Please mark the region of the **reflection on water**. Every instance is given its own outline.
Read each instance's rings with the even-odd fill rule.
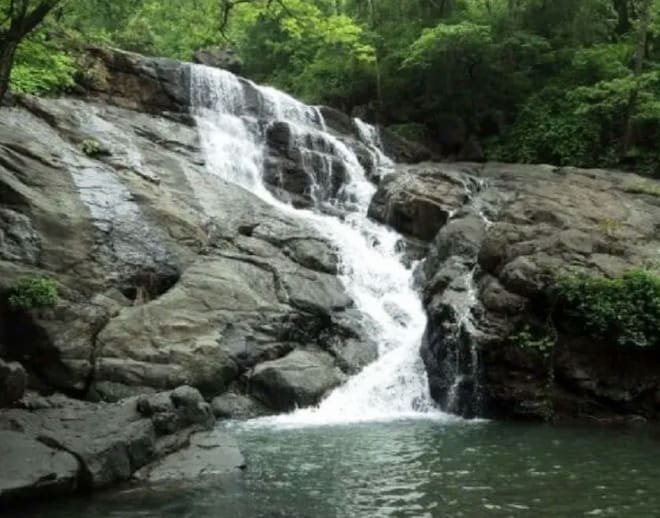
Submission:
[[[198,483],[191,487],[178,486],[153,489],[134,489],[98,495],[91,499],[56,503],[26,516],[55,518],[98,517],[188,517],[192,518],[241,517],[333,518],[338,517],[425,517],[536,516],[563,517],[586,516],[645,517],[660,516],[660,491],[656,488],[660,475],[660,442],[646,429],[634,431],[517,426],[488,423],[441,423],[416,421],[408,422],[280,430],[240,425],[230,426],[237,435],[247,457],[248,470],[239,476]]]

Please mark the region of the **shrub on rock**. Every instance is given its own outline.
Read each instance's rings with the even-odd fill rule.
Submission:
[[[23,278],[14,286],[10,290],[8,300],[9,307],[13,310],[29,310],[35,308],[55,306],[58,300],[58,291],[56,282],[52,278],[40,276],[33,276]]]

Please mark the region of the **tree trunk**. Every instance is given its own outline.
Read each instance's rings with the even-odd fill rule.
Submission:
[[[635,84],[630,94],[624,122],[624,132],[622,150],[623,158],[628,154],[634,143],[634,137],[633,118],[639,95],[640,86],[639,81],[643,71],[651,12],[651,0],[643,0],[640,16],[640,24],[635,52],[635,66],[634,70]]]
[[[0,105],[1,105],[6,95],[9,86],[9,82],[11,71],[18,42],[16,41],[7,39],[0,42]]]
[[[630,17],[629,0],[613,0],[613,7],[617,13],[618,21],[616,31],[619,34],[623,34],[627,33],[630,29]]]

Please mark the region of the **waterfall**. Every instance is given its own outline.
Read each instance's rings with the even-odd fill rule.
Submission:
[[[443,334],[445,355],[441,367],[444,378],[450,381],[443,403],[443,408],[447,411],[458,415],[469,416],[479,415],[481,411],[482,395],[479,346],[477,337],[478,331],[475,325],[473,312],[478,305],[478,292],[475,282],[475,277],[478,273],[477,256],[467,257],[471,265],[464,275],[458,278],[456,284],[461,287],[453,298],[451,306],[455,313],[452,325],[453,330]],[[487,229],[494,224],[488,217],[483,195],[486,185],[482,179],[466,177],[464,185],[465,191],[470,200],[468,205],[463,209],[476,216],[482,221],[484,227]]]
[[[344,141],[328,132],[319,108],[308,106],[273,88],[259,86],[225,71],[194,65],[191,70],[191,85],[194,111],[208,172],[247,189],[285,213],[304,220],[338,248],[340,259],[340,278],[364,318],[364,326],[379,346],[379,358],[331,393],[317,406],[269,419],[271,424],[288,425],[322,424],[395,419],[406,417],[447,417],[436,409],[430,397],[425,369],[418,353],[427,318],[420,299],[413,287],[412,271],[402,264],[397,247],[400,237],[397,233],[368,219],[367,210],[376,188],[368,179],[354,151]],[[309,194],[314,204],[311,208],[297,209],[276,199],[263,182],[264,163],[268,150],[268,130],[281,123],[286,123],[293,152],[301,152],[303,165],[310,180]],[[381,168],[391,167],[391,162],[379,150],[376,130],[361,122],[356,122],[362,141],[378,159]],[[339,190],[329,188],[337,166],[345,170],[345,178]],[[332,206],[332,211],[323,211],[323,204]]]

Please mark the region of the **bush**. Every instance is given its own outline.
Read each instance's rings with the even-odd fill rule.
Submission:
[[[582,325],[591,336],[608,341],[612,340],[621,346],[650,347],[660,346],[660,275],[644,269],[635,269],[614,278],[609,278],[579,274],[565,274],[558,277],[555,282],[555,289],[561,309]]]
[[[551,336],[547,329],[533,327],[528,324],[524,324],[518,331],[510,335],[509,340],[511,343],[523,349],[531,349],[539,351],[544,356],[549,356],[555,345],[555,339]]]
[[[81,144],[81,149],[83,153],[89,157],[96,157],[101,155],[105,153],[105,151],[102,146],[97,140],[93,139],[85,139]]]
[[[32,276],[21,279],[15,286],[10,289],[8,301],[10,308],[14,310],[27,310],[35,308],[54,306],[58,300],[58,293],[56,281],[48,277]]]
[[[39,31],[21,43],[17,52],[14,66],[11,72],[10,84],[13,91],[26,94],[37,95],[57,94],[73,86],[76,67],[74,58],[64,50],[55,42],[49,39],[44,31]]]

